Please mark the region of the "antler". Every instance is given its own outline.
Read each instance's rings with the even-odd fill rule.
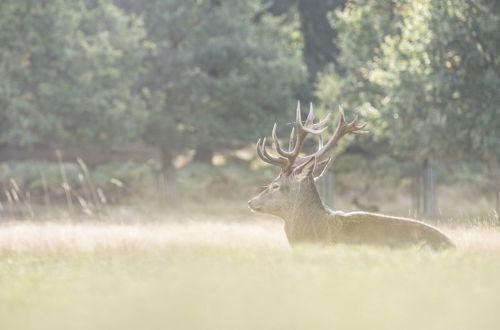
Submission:
[[[356,134],[367,134],[368,132],[362,129],[367,125],[356,126],[358,116],[350,123],[346,123],[343,108],[339,106],[340,116],[339,124],[335,133],[324,145],[321,135],[327,128],[325,125],[329,119],[330,113],[322,120],[314,124],[314,111],[311,103],[308,115],[303,125],[300,110],[300,103],[299,101],[296,112],[296,131],[292,128],[289,144],[288,151],[284,151],[277,137],[276,130],[277,126],[275,122],[272,133],[273,144],[278,156],[273,156],[268,153],[266,149],[266,138],[260,139],[257,143],[257,153],[262,160],[270,164],[280,166],[284,174],[290,174],[294,169],[313,157],[316,157],[316,162],[326,164],[329,162],[330,158],[324,159],[328,152],[335,147],[340,139],[347,134],[351,133]],[[299,155],[301,149],[308,134],[318,135],[319,141],[319,146],[317,151],[313,154],[301,157]]]
[[[362,135],[370,133],[366,130],[363,130],[367,124],[357,125],[358,117],[357,115],[350,123],[346,122],[344,110],[342,106],[339,106],[339,111],[340,115],[339,122],[337,128],[335,132],[330,138],[325,145],[322,145],[322,141],[320,141],[320,146],[316,153],[300,158],[300,162],[297,166],[313,157],[316,157],[317,162],[324,161],[327,157],[329,153],[333,148],[337,146],[339,140],[344,136],[350,133],[358,135]]]
[[[317,123],[314,123],[314,111],[312,105],[310,107],[309,113],[304,124],[302,122],[299,101],[296,112],[296,130],[292,128],[289,144],[288,151],[283,150],[276,133],[277,126],[275,122],[272,131],[273,144],[278,156],[273,156],[268,153],[266,149],[266,138],[260,139],[257,144],[257,153],[262,160],[270,164],[279,166],[282,168],[283,172],[289,174],[293,168],[293,166],[300,152],[306,137],[309,134],[319,135],[327,129],[327,127],[321,127],[327,123],[329,116]]]

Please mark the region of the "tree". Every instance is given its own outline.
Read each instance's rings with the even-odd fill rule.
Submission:
[[[441,113],[440,117],[444,129],[437,138],[444,141],[445,154],[452,159],[480,160],[489,166],[491,179],[495,182],[497,214],[500,214],[500,132],[498,128],[500,124],[500,96],[498,92],[500,88],[500,37],[498,33],[500,26],[500,5],[497,1],[485,0],[479,1],[461,0],[447,3],[430,3],[431,18],[428,25],[433,33],[427,50],[432,57],[430,79],[433,83],[432,88],[433,109]]]
[[[383,136],[394,153],[406,158],[421,159],[433,157],[446,161],[478,159],[496,166],[500,153],[500,136],[497,128],[500,124],[498,113],[500,79],[498,67],[500,40],[496,32],[500,27],[500,5],[494,1],[473,1],[435,2],[427,0],[407,0],[383,4],[392,8],[384,14],[374,15],[373,9],[381,5],[368,1],[360,1],[340,14],[344,29],[339,38],[342,42],[342,58],[339,62],[346,74],[346,80],[336,88],[351,106],[357,106],[366,114],[378,119],[377,126],[382,127],[376,135]],[[332,80],[327,73],[323,81]],[[368,42],[359,42],[363,38],[369,38]],[[328,86],[320,84],[320,91]],[[355,44],[363,46],[356,49]],[[324,102],[330,102],[326,96]]]
[[[50,145],[80,145],[87,143],[112,146],[131,140],[139,134],[144,116],[144,106],[140,97],[132,93],[131,87],[140,69],[140,64],[148,49],[144,42],[145,32],[139,20],[127,16],[109,1],[59,0],[43,1],[21,0],[7,0],[0,5],[0,144],[23,146]]]
[[[381,55],[381,45],[388,36],[400,34],[402,18],[401,14],[404,1],[381,1],[359,0],[348,2],[343,9],[335,12],[335,18],[331,20],[338,32],[337,42],[341,52],[337,59],[336,64],[331,63],[319,74],[315,94],[320,104],[320,108],[329,110],[337,108],[341,104],[351,111],[356,110],[369,125],[370,134],[362,139],[356,139],[344,146],[344,152],[367,161],[363,163],[357,162],[360,173],[370,173],[377,172],[377,177],[400,177],[402,170],[408,166],[400,166],[409,162],[408,156],[395,152],[390,143],[387,131],[390,130],[386,118],[382,116],[382,109],[378,107],[385,95],[384,90],[370,81],[368,75],[371,63],[380,59]]]
[[[255,141],[261,132],[258,128],[263,120],[271,121],[290,109],[294,87],[303,80],[303,70],[298,56],[285,50],[280,39],[280,33],[271,20],[266,20],[257,26],[250,21],[259,8],[257,2],[231,2],[180,0],[152,0],[139,2],[127,0],[119,0],[118,4],[127,10],[142,16],[148,31],[148,37],[156,44],[156,53],[147,59],[148,71],[141,79],[139,85],[148,88],[163,104],[153,103],[144,140],[160,149],[162,154],[162,170],[167,181],[175,185],[173,159],[187,149],[195,149],[195,160],[211,163],[213,150],[225,148],[234,149]]]
[[[265,10],[274,15],[280,15],[287,14],[296,10],[300,23],[300,29],[303,39],[302,55],[309,72],[309,80],[311,84],[316,80],[317,74],[323,70],[327,64],[336,63],[340,52],[340,48],[337,42],[337,31],[335,26],[330,24],[329,15],[336,10],[342,8],[347,2],[347,0],[318,0],[314,1],[308,0],[271,0],[273,1],[262,1],[268,4]]]

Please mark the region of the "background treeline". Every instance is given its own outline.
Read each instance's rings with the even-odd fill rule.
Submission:
[[[487,196],[491,210],[499,208],[500,162],[500,3],[493,0],[401,0],[397,1],[275,0],[227,1],[211,0],[8,0],[0,2],[0,174],[2,206],[64,202],[70,207],[92,213],[104,204],[132,198],[159,199],[166,204],[222,198],[247,198],[275,172],[256,161],[252,146],[259,137],[269,134],[274,121],[280,122],[279,133],[288,132],[296,100],[316,103],[319,113],[334,110],[342,103],[350,115],[358,113],[369,123],[371,135],[346,141],[338,152],[343,154],[332,169],[337,191],[353,190],[352,204],[359,207],[368,190],[381,201],[396,203],[391,196],[413,192],[413,209],[431,215],[439,212],[436,184],[464,191],[466,197]]]

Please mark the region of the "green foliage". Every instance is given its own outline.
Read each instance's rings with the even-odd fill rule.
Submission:
[[[72,1],[56,0],[52,1],[8,0],[0,3],[0,143],[27,146],[38,144],[70,144],[93,143],[116,145],[136,137],[142,126],[144,107],[140,98],[132,93],[131,86],[141,70],[140,64],[148,49],[141,21],[133,17],[128,17],[108,0],[96,1],[78,0]]]
[[[491,1],[464,1],[445,2],[421,0],[388,2],[354,1],[343,11],[338,13],[342,54],[338,70],[345,73],[345,79],[340,83],[333,83],[335,76],[331,73],[325,74],[320,82],[318,94],[326,106],[335,102],[326,91],[336,89],[336,96],[342,95],[341,101],[352,107],[359,107],[360,111],[370,119],[378,129],[374,130],[374,140],[385,141],[392,152],[397,155],[411,158],[421,158],[431,156],[443,159],[477,158],[486,159],[491,157],[498,158],[500,151],[498,104],[500,104],[500,79],[498,67],[500,40],[497,32],[500,28],[500,5]]]
[[[302,52],[304,60],[309,72],[309,81],[313,82],[317,79],[317,74],[323,70],[328,64],[337,62],[340,51],[336,38],[337,38],[336,26],[330,24],[328,19],[331,13],[335,10],[343,7],[347,1],[345,0],[324,0],[320,1],[300,0],[262,0],[266,5],[266,11],[274,15],[289,16],[295,13],[300,26],[299,30],[302,36]],[[305,86],[307,89],[312,87],[310,84]]]
[[[259,8],[258,1],[242,2],[225,2],[173,0],[164,1],[150,0],[141,2],[121,0],[118,2],[122,7],[143,17],[150,38],[156,45],[156,53],[147,60],[148,71],[141,81],[142,85],[153,91],[164,95],[164,103],[151,111],[145,138],[151,144],[175,153],[187,147],[193,148],[204,147],[212,150],[223,147],[234,148],[255,140],[268,127],[261,124],[272,120],[291,109],[293,88],[301,82],[304,74],[299,58],[287,52],[281,42],[279,29],[269,20],[258,25],[252,24],[251,19]]]
[[[2,181],[4,188],[9,186],[12,180],[14,180],[22,191],[29,191],[35,194],[43,194],[44,183],[51,190],[62,190],[62,185],[64,180],[61,174],[61,170],[60,165],[63,166],[66,176],[66,182],[71,186],[75,187],[79,185],[79,181],[78,178],[79,174],[83,175],[82,171],[79,165],[75,163],[64,163],[60,164],[42,161],[35,161],[31,162],[19,162],[7,164],[3,164],[1,173]]]
[[[152,183],[156,169],[147,164],[131,162],[117,162],[102,164],[93,168],[88,168],[83,162],[75,163],[57,163],[44,161],[7,162],[0,165],[0,200],[5,200],[4,191],[16,188],[23,197],[29,194],[32,201],[42,201],[46,193],[55,200],[63,199],[65,184],[74,196],[81,196],[86,194],[89,189],[101,189],[109,201],[118,200],[123,197],[132,197],[136,195],[135,189],[139,189],[147,183],[147,196],[153,196],[158,193]],[[178,182],[185,200],[198,201],[209,201],[237,199],[248,199],[259,191],[258,184],[264,185],[274,178],[275,173],[274,169],[267,167],[251,170],[244,164],[231,164],[215,166],[201,163],[191,163],[178,170]]]
[[[430,101],[433,106],[432,111],[439,111],[444,130],[440,130],[440,138],[446,141],[445,150],[465,158],[500,159],[500,118],[499,114],[500,96],[500,70],[498,66],[500,59],[500,37],[498,33],[500,26],[500,4],[495,1],[469,1],[462,0],[446,4],[432,3],[432,17],[429,24],[433,32],[428,52],[432,57],[430,78],[433,83]],[[449,135],[450,129],[458,133]]]
[[[268,184],[274,178],[275,174],[267,171],[267,168],[251,171],[245,166],[231,164],[220,166],[211,166],[207,164],[199,163],[194,163],[179,169],[179,182],[186,200],[200,201],[215,200],[220,199],[225,200],[236,199],[248,199],[257,193],[258,189],[254,183]]]
[[[76,196],[85,194],[90,189],[100,188],[105,194],[110,193],[111,200],[119,195],[128,195],[136,184],[152,176],[152,169],[146,164],[139,164],[132,162],[112,163],[100,165],[93,169],[88,169],[84,163],[57,163],[42,161],[30,161],[28,162],[15,162],[3,164],[0,170],[0,182],[4,191],[16,188],[21,195],[28,195],[35,200],[40,199],[46,194],[57,199],[64,195],[64,187],[67,186]]]
[[[0,2],[0,154],[5,146],[30,149],[85,145],[110,150],[115,147],[150,145],[160,149],[165,181],[175,184],[173,163],[176,156],[196,150],[195,157],[205,152],[210,157],[216,150],[222,153],[245,146],[268,133],[274,121],[284,123],[290,119],[297,96],[310,98],[311,83],[320,71],[316,94],[321,103],[320,111],[331,110],[343,102],[351,119],[355,108],[369,124],[371,135],[356,139],[346,138],[339,149],[354,156],[339,160],[335,168],[339,175],[355,168],[376,178],[387,177],[399,179],[411,172],[414,161],[429,157],[447,161],[446,168],[458,174],[444,178],[444,182],[465,180],[486,188],[494,174],[477,180],[471,179],[472,173],[492,172],[500,161],[499,109],[500,91],[500,4],[490,0],[470,1],[391,0],[387,1],[353,0],[310,1],[306,0],[240,1],[194,0],[85,0],[63,1],[8,0]],[[235,195],[234,191],[241,191],[241,197],[267,173],[257,171],[249,175],[245,166],[226,165],[221,167],[189,166],[181,170],[180,184],[189,198]],[[61,187],[60,171],[57,164],[29,162],[12,166],[11,171],[29,190],[41,191],[40,172],[45,172],[48,186]],[[147,165],[107,164],[90,171],[95,184],[107,186],[111,177],[126,183],[138,180],[151,171]],[[82,167],[77,164],[65,164],[70,185],[78,188]]]

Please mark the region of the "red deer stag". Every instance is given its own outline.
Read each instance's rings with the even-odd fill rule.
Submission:
[[[346,122],[343,110],[339,107],[340,117],[336,131],[324,145],[320,135],[327,129],[328,117],[315,123],[312,105],[304,123],[302,123],[299,103],[296,114],[296,130],[292,128],[288,151],[283,149],[277,136],[275,123],[272,132],[272,140],[277,155],[271,155],[266,149],[266,138],[257,141],[257,154],[264,162],[281,167],[281,172],[264,191],[249,201],[249,205],[252,210],[284,218],[286,235],[290,244],[294,245],[299,243],[354,244],[383,245],[391,247],[418,244],[428,244],[433,248],[452,247],[453,244],[448,237],[436,228],[419,221],[411,219],[364,212],[355,212],[347,213],[331,210],[323,204],[313,182],[323,174],[332,160],[331,151],[342,137],[348,134],[368,134],[364,129],[365,125],[357,126],[357,117],[350,123]],[[319,137],[319,146],[316,152],[309,155],[300,155],[301,149],[308,134]]]

